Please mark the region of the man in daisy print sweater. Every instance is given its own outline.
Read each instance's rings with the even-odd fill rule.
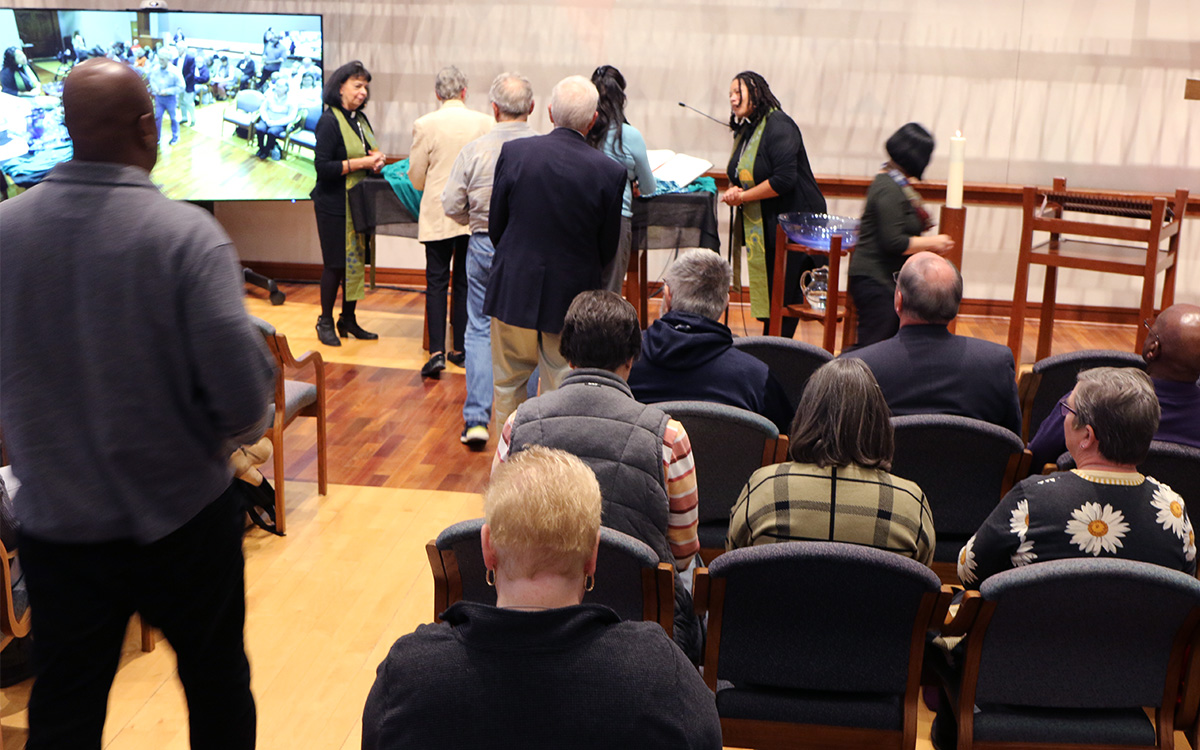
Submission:
[[[1076,387],[1066,403],[1067,416],[1062,426],[1066,443],[1078,469],[1025,479],[1009,492],[958,554],[958,576],[966,588],[976,588],[989,576],[1011,568],[1050,560],[1080,557],[1110,557],[1148,562],[1195,575],[1196,567],[1195,535],[1182,498],[1171,488],[1137,472],[1136,467],[1145,457],[1159,424],[1160,409],[1150,378],[1143,372],[1133,368],[1097,368],[1080,373]]]

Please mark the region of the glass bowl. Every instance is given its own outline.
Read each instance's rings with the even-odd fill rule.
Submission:
[[[791,242],[813,249],[828,252],[833,237],[841,235],[842,250],[848,250],[854,247],[857,242],[860,220],[856,218],[838,216],[821,213],[793,212],[778,215],[778,222]]]

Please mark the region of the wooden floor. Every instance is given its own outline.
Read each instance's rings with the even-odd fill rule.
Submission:
[[[287,304],[272,308],[261,290],[248,288],[247,307],[287,335],[294,354],[318,347],[328,363],[329,494],[317,496],[314,420],[299,420],[286,432],[288,537],[276,538],[254,528],[246,536],[247,642],[259,715],[259,748],[290,750],[360,747],[362,708],[377,666],[395,639],[432,620],[432,584],[423,544],[452,522],[482,515],[479,493],[487,480],[494,439],[484,453],[472,453],[460,444],[461,408],[465,393],[464,371],[451,364],[438,382],[419,378],[423,296],[411,291],[377,289],[359,304],[359,322],[382,335],[378,342],[349,341],[338,349],[318,345],[313,327],[318,313],[316,286],[285,284]],[[131,631],[110,699],[104,747],[123,750],[187,748],[186,710],[170,647],[160,638],[155,652],[142,654]],[[1055,352],[1086,348],[1132,348],[1134,327],[1060,322],[1055,330]],[[31,680],[0,692],[0,718],[6,750],[25,747],[26,707]],[[1007,320],[977,317],[961,319],[958,332],[1004,342]],[[756,323],[736,308],[730,318],[735,333],[758,332]],[[929,750],[929,714],[922,706],[919,750]],[[820,333],[816,323],[803,323],[797,337],[817,344]],[[1031,326],[1025,341],[1036,340]]]

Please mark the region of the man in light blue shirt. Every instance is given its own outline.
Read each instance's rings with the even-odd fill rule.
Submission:
[[[169,145],[174,145],[179,140],[179,114],[177,108],[178,100],[185,90],[185,84],[182,74],[178,68],[171,64],[169,55],[165,49],[158,56],[148,75],[148,82],[154,98],[154,112],[158,138],[161,143],[162,120],[165,111],[171,117],[172,137]]]
[[[489,317],[483,313],[484,298],[495,249],[488,235],[488,220],[495,166],[504,142],[537,134],[526,122],[534,106],[532,88],[527,78],[515,73],[502,73],[493,81],[489,95],[496,124],[490,132],[464,146],[457,157],[442,195],[443,208],[447,216],[462,224],[469,224],[471,235],[468,245],[467,266],[468,296],[468,323],[464,338],[467,378],[467,394],[463,411],[464,427],[460,440],[474,450],[481,450],[486,446],[493,398],[493,387]]]

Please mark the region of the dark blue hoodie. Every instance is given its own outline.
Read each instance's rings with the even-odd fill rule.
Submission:
[[[761,360],[732,347],[733,337],[729,328],[721,323],[693,313],[671,311],[652,324],[644,334],[640,358],[634,364],[628,381],[635,398],[646,404],[675,400],[692,400],[727,404],[761,414],[777,425],[782,433],[786,434],[794,412],[782,387]]]

